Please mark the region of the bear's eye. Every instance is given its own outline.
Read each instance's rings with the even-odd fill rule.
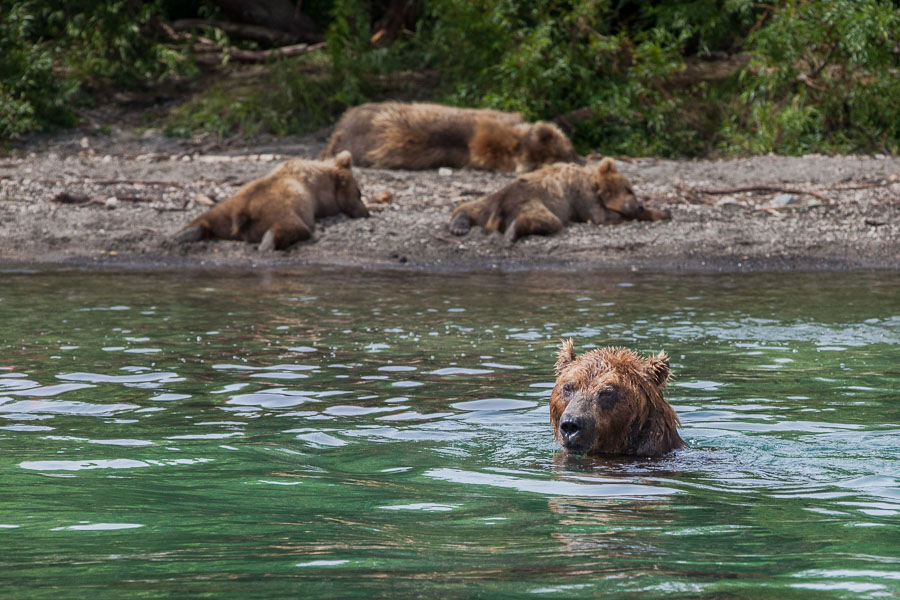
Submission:
[[[614,386],[608,386],[604,388],[597,394],[596,399],[597,403],[604,409],[612,408],[618,401],[620,396],[619,392]]]
[[[566,382],[562,387],[562,393],[567,396],[572,394],[574,390],[574,385],[570,382]]]

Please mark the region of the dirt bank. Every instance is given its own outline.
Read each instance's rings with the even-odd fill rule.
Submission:
[[[205,209],[198,194],[222,201],[244,183],[271,170],[279,160],[295,156],[315,157],[325,142],[313,137],[226,143],[207,140],[181,141],[150,134],[140,136],[115,130],[109,135],[89,135],[79,132],[35,140],[0,157],[0,261],[8,263],[59,263],[149,266],[322,264],[444,269],[569,267],[574,268],[755,269],[900,268],[900,159],[887,157],[769,156],[718,161],[620,160],[618,164],[647,205],[670,208],[673,220],[659,223],[631,222],[615,226],[573,225],[553,237],[529,237],[511,245],[476,228],[462,239],[450,235],[446,225],[455,204],[495,190],[511,178],[507,175],[466,170],[416,172],[354,169],[368,199],[389,190],[391,202],[373,205],[370,219],[330,218],[319,224],[315,239],[282,252],[262,254],[249,244],[218,241],[178,247],[169,236]],[[706,195],[693,191],[768,185],[770,190]],[[64,192],[88,202],[63,203],[53,199]],[[816,190],[811,194],[775,190]]]

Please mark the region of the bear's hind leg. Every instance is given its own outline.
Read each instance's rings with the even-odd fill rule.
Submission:
[[[292,216],[277,224],[269,228],[262,237],[258,250],[261,252],[269,252],[275,250],[284,250],[297,242],[309,239],[313,235],[311,230],[298,216]]]
[[[482,226],[486,225],[486,216],[485,199],[461,203],[453,212],[449,226],[449,230],[453,235],[462,236],[467,234],[473,224]]]
[[[522,237],[535,234],[542,235],[551,235],[561,231],[564,227],[562,221],[541,203],[531,202],[523,207],[523,209],[512,221],[507,224],[504,235],[507,241],[511,243]]]
[[[452,218],[449,225],[449,229],[452,234],[458,236],[462,236],[467,234],[471,227],[469,216],[464,212],[460,212],[455,215]]]

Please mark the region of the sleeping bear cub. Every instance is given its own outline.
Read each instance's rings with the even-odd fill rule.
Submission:
[[[321,154],[321,158],[330,157],[343,150],[350,150],[358,165],[392,169],[428,169],[446,167],[525,172],[553,162],[580,160],[568,138],[557,126],[546,122],[526,123],[519,114],[486,109],[468,109],[425,103],[384,102],[366,104],[349,109],[338,122],[329,145]]]
[[[473,224],[481,226],[491,232],[504,232],[507,239],[511,242],[524,236],[535,234],[550,235],[561,231],[568,222],[591,222],[595,224],[613,224],[628,219],[655,221],[671,218],[669,211],[645,208],[637,199],[628,180],[618,172],[613,161],[607,157],[597,166],[580,166],[560,163],[547,166],[519,177],[496,192],[480,199],[460,204],[452,214],[449,229],[454,235],[465,235]]]
[[[231,197],[198,217],[175,235],[175,241],[182,243],[196,242],[205,239],[224,239],[258,243],[260,251],[282,250],[299,241],[310,239],[316,218],[344,213],[351,218],[369,217],[369,213],[362,200],[358,185],[351,172],[352,158],[349,152],[342,152],[332,161],[322,161],[295,159],[284,162],[267,175],[245,185]]]
[[[668,359],[664,352],[650,358],[644,358],[627,349],[610,347],[594,350],[576,357],[573,343],[570,339],[563,342],[558,354],[556,365],[557,380],[550,400],[550,416],[555,438],[567,452],[578,454],[612,454],[646,456],[658,456],[686,446],[676,430],[680,423],[675,412],[662,395],[671,374]]]

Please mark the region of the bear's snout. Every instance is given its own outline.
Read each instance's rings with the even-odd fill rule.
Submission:
[[[574,416],[568,416],[563,419],[560,425],[560,429],[566,438],[573,437],[579,433],[580,433],[584,426],[584,420],[582,417]]]
[[[583,416],[572,414],[564,414],[560,421],[559,430],[562,444],[568,451],[581,452],[588,450],[591,443],[591,437],[587,421]]]

